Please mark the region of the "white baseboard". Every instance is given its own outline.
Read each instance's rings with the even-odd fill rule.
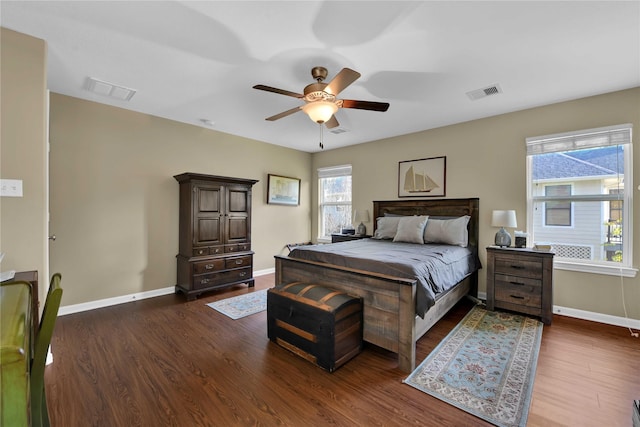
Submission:
[[[555,314],[602,323],[607,324],[640,330],[640,320],[622,317],[587,311],[572,308],[557,306],[553,306],[553,313]]]
[[[175,286],[171,286],[169,287],[115,297],[98,300],[85,303],[63,306],[59,308],[58,315],[60,316],[97,309],[129,302],[171,294],[175,293]],[[275,268],[271,268],[263,270],[254,271],[254,277],[275,273]]]
[[[60,316],[116,305],[159,296],[171,294],[175,292],[175,286],[116,297],[78,304],[60,307],[58,314]],[[560,315],[607,324],[640,330],[640,320],[632,319],[576,309],[554,305],[552,313]],[[276,268],[270,268],[253,272],[255,277],[274,273]],[[478,298],[486,302],[486,292],[478,292]]]
[[[640,320],[622,317],[587,311],[554,305],[552,310],[554,314],[596,322],[640,330]],[[486,302],[486,292],[478,292],[478,298]]]

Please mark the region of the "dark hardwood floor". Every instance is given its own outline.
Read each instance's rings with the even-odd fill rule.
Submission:
[[[489,425],[475,417],[402,383],[407,375],[397,369],[394,355],[368,344],[362,353],[333,373],[329,373],[267,341],[265,312],[234,321],[206,306],[207,302],[253,291],[245,286],[236,286],[187,302],[181,295],[170,295],[59,317],[52,342],[54,363],[46,368],[45,378],[50,418],[53,427],[97,426],[253,426],[383,425],[458,426]],[[631,337],[627,329],[554,315],[552,326],[544,326],[528,426],[631,426],[632,400],[640,398],[640,340]],[[422,361],[472,306],[464,300],[418,342],[417,359]],[[274,278],[270,275],[257,278],[255,290],[272,287]]]

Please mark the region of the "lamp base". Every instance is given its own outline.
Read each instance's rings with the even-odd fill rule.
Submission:
[[[499,231],[496,233],[495,238],[495,245],[501,247],[507,247],[511,246],[511,237],[509,233],[503,228],[505,227],[501,227]]]
[[[357,230],[357,235],[366,235],[366,227],[362,222],[358,225]]]

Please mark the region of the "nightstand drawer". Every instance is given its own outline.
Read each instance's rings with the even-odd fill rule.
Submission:
[[[510,276],[499,274],[495,274],[495,299],[497,304],[500,301],[531,307],[541,308],[542,284],[540,280],[523,278],[515,276]]]
[[[542,261],[538,259],[533,258],[501,256],[495,256],[494,272],[509,275],[539,279],[542,279]]]

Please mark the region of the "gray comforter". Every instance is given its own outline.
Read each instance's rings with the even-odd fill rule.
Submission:
[[[474,249],[448,245],[400,243],[386,240],[362,239],[332,244],[303,246],[294,248],[289,255],[293,258],[316,261],[404,278],[417,279],[416,313],[421,317],[434,305],[437,295],[448,290],[480,267],[480,262]]]

